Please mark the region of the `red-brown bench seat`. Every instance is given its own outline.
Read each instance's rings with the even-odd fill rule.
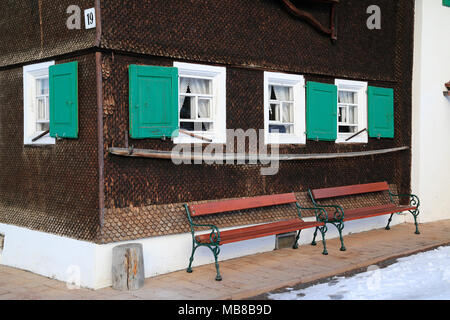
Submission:
[[[319,222],[305,222],[298,219],[291,219],[277,222],[254,226],[235,229],[220,232],[220,245],[251,239],[296,231],[303,229],[321,226],[325,223]],[[210,243],[210,233],[196,236],[196,240],[200,243]]]
[[[409,206],[387,205],[379,205],[381,206],[366,207],[354,209],[345,210],[344,221],[356,220],[357,219],[373,217],[383,215],[412,210],[414,210],[418,207],[413,206]],[[329,217],[328,221],[337,221],[333,217]]]
[[[387,182],[378,182],[374,183],[355,185],[309,190],[310,197],[315,207],[327,210],[327,213],[318,216],[318,220],[326,223],[330,223],[336,226],[339,232],[341,243],[341,252],[346,250],[343,242],[342,233],[344,226],[344,222],[354,220],[390,214],[386,228],[388,231],[393,214],[408,211],[414,216],[416,229],[416,234],[419,234],[418,228],[417,217],[419,213],[419,206],[420,202],[417,196],[409,194],[399,195],[391,193]],[[372,193],[383,193],[385,197],[378,197],[376,201],[382,202],[376,206],[365,206],[349,209],[345,209],[343,203],[348,203],[343,199],[349,196],[356,198],[365,196]],[[409,199],[409,205],[400,205],[394,202],[395,197],[399,198],[406,197]],[[326,200],[326,205],[320,202]],[[315,245],[315,232],[313,243]]]

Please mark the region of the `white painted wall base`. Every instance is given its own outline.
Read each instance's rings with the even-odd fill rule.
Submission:
[[[142,243],[144,251],[144,258],[145,276],[150,277],[185,269],[191,253],[192,245],[191,233],[149,238],[140,240],[101,245],[63,237],[10,225],[0,224],[0,233],[5,234],[5,241],[3,253],[0,260],[1,264],[25,270],[62,281],[71,283],[79,276],[79,283],[81,287],[96,289],[111,286],[112,248],[124,243]],[[275,235],[263,238],[228,244],[221,247],[221,252],[219,257],[221,261],[248,255],[275,250]],[[385,227],[387,220],[387,216],[383,216],[345,223],[344,234],[361,232]],[[194,267],[215,262],[209,248],[199,248],[195,254]],[[312,239],[314,229],[302,230],[300,245],[309,245]],[[327,239],[338,238],[338,231],[330,225],[327,234]],[[391,226],[405,222],[404,215],[395,215]],[[318,240],[317,255],[322,254],[321,241],[320,235]],[[212,268],[211,279],[215,276]],[[297,252],[301,255],[301,246]],[[329,251],[337,249],[329,247]]]

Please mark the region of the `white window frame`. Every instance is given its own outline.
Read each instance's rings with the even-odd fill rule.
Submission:
[[[367,93],[368,83],[366,82],[339,79],[335,79],[335,84],[338,90],[338,95],[340,89],[353,91],[357,93],[358,115],[358,127],[355,133],[339,133],[339,124],[337,127],[337,138],[336,143],[368,143],[368,134],[367,130],[361,133],[355,137],[348,141],[345,140],[361,130],[368,128],[367,111]],[[336,112],[340,112],[337,109]]]
[[[213,131],[209,132],[194,133],[196,134],[213,141],[211,143],[226,144],[226,68],[222,67],[188,63],[174,62],[174,67],[178,68],[179,78],[184,77],[188,77],[207,78],[212,80],[212,86],[213,98],[212,105]],[[189,144],[196,143],[208,143],[204,140],[193,137],[180,132],[178,136],[173,139],[175,144],[180,144],[185,143]],[[180,111],[181,106],[178,106],[178,113]],[[179,97],[177,100],[179,105]]]
[[[306,123],[305,112],[306,108],[305,103],[305,80],[303,76],[291,74],[270,72],[264,72],[264,144],[306,144]],[[294,128],[292,134],[280,133],[269,133],[269,120],[270,98],[270,93],[269,89],[270,85],[291,86],[293,89],[293,95],[294,99],[293,106]]]
[[[31,140],[40,134],[36,130],[36,115],[37,111],[36,100],[36,79],[42,77],[49,76],[49,67],[55,64],[54,60],[49,62],[47,62],[24,66],[23,69],[23,99],[24,103],[23,107],[24,113],[24,145],[50,145],[55,144],[55,138],[53,138],[48,134],[34,142]]]

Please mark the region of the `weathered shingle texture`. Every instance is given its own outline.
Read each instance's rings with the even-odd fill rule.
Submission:
[[[370,139],[368,144],[339,145],[332,142],[307,141],[306,146],[292,145],[281,147],[281,153],[334,153],[411,146],[411,92],[414,12],[414,0],[377,0],[382,12],[382,30],[369,30],[366,25],[368,1],[341,0],[338,11],[338,39],[335,44],[306,23],[290,16],[278,0],[194,0],[142,0],[101,1],[101,72],[103,103],[103,116],[98,120],[95,50],[97,30],[68,30],[66,25],[69,0],[7,1],[0,2],[2,44],[0,48],[0,213],[0,222],[100,243],[136,239],[190,231],[182,203],[290,192],[296,192],[300,202],[307,202],[307,189],[381,181],[396,184],[402,193],[410,190],[411,151],[356,158],[280,162],[278,175],[266,176],[260,174],[261,165],[176,165],[166,160],[114,157],[107,152],[109,147],[125,147],[129,125],[128,64],[172,66],[174,61],[219,65],[227,67],[227,129],[262,129],[264,125],[263,75],[265,70],[302,74],[307,81],[333,83],[336,78],[368,81],[369,85],[395,88],[395,139]],[[23,145],[23,100],[22,65],[55,58],[56,63],[79,60],[80,135],[78,139],[57,141],[54,147],[27,147]],[[249,215],[220,215],[216,223],[222,226],[256,223],[287,217],[294,213],[288,208],[267,208]],[[141,149],[171,150],[173,142],[154,139],[135,140],[128,138],[128,144]],[[305,7],[326,24],[328,20],[329,8],[323,5],[310,5]],[[98,121],[103,121],[103,161],[99,161]],[[94,6],[94,1],[82,0],[77,3],[83,10]],[[104,176],[104,193],[100,191],[100,171]],[[100,206],[104,197],[104,216]]]
[[[16,64],[20,64],[71,53],[77,51],[91,48],[95,45],[96,33],[95,29],[86,30],[84,27],[84,17],[83,10],[94,6],[94,1],[86,0],[75,1],[67,0],[40,0],[26,1],[4,0],[0,2],[0,30],[1,34],[0,57],[0,67]],[[77,5],[81,11],[81,29],[75,29],[69,30],[67,26],[67,21],[70,16],[67,12],[68,7],[72,5]]]

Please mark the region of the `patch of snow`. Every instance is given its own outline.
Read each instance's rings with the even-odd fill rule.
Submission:
[[[329,282],[315,285],[299,290],[291,289],[287,292],[267,295],[269,299],[278,300],[387,300],[393,299],[400,300],[450,300],[450,247],[441,247],[434,250],[398,259],[396,263],[381,269],[377,266],[368,266],[367,271],[347,278],[343,277],[334,277]]]

